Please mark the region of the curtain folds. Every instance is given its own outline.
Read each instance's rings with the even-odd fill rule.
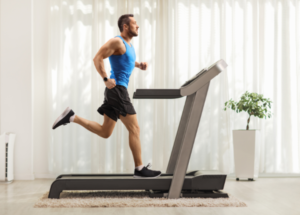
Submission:
[[[132,99],[133,92],[138,88],[179,88],[184,82],[202,69],[223,58],[228,64],[228,69],[215,78],[211,82],[188,169],[193,170],[220,170],[228,173],[234,173],[232,129],[245,129],[247,117],[246,113],[235,113],[231,111],[223,111],[224,103],[231,98],[237,101],[245,91],[256,92],[264,95],[273,101],[272,111],[274,116],[269,119],[261,119],[251,118],[250,129],[260,129],[262,135],[260,173],[300,173],[300,116],[298,112],[300,105],[300,0],[175,0],[51,0],[49,19],[49,45],[47,79],[47,88],[48,124],[52,124],[65,108],[69,106],[80,116],[103,124],[103,116],[98,114],[97,109],[103,102],[105,86],[93,63],[93,58],[101,46],[111,38],[120,34],[117,24],[118,19],[122,14],[132,13],[140,27],[139,36],[133,38],[132,43],[135,49],[138,62],[148,62],[148,71],[135,69],[131,75],[128,90],[133,104],[136,110],[141,133],[142,155],[144,164],[151,162],[154,169],[165,172],[186,98],[167,100],[142,100]],[[72,124],[49,132],[48,145],[49,172],[54,174],[73,173],[98,173],[133,172],[134,164],[130,149],[128,131],[119,119],[111,138],[105,139],[93,134],[76,124]],[[110,63],[105,58],[105,70],[110,75]]]

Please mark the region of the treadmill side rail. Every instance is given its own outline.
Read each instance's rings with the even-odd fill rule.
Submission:
[[[199,175],[194,177],[193,176],[192,182],[192,186],[191,186],[193,190],[223,190],[226,180],[227,175]],[[183,188],[181,189],[184,189],[184,185]]]
[[[92,177],[107,176],[111,176],[116,177],[121,176],[119,177],[126,176],[133,176],[133,174],[131,173],[117,173],[113,174],[109,173],[91,174],[83,174],[77,173],[79,174],[73,173],[75,174],[62,174],[56,177],[58,178],[55,179],[59,179],[65,177]],[[186,176],[194,176],[200,170],[195,170],[191,171],[188,171],[186,174]],[[163,173],[162,172],[161,176],[173,176],[173,174]]]
[[[62,191],[67,189],[66,183],[64,181],[56,180],[51,184],[50,190],[48,196],[48,198],[52,198],[59,199],[60,194]]]
[[[221,191],[212,190],[208,191],[194,190],[196,191],[182,191],[180,194],[180,198],[201,198],[227,198],[229,197],[228,194]],[[149,196],[152,198],[163,198],[161,197],[167,198],[169,194],[169,193],[164,192],[154,191],[151,190]]]

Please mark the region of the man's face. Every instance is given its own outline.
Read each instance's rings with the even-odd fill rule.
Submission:
[[[135,17],[130,17],[129,16],[130,20],[128,31],[128,34],[132,36],[138,36],[138,30],[139,26],[137,24],[135,19],[133,18]]]

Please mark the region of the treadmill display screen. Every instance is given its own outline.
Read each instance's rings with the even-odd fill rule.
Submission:
[[[189,84],[202,74],[206,71],[207,71],[207,68],[202,69],[199,73],[198,73],[183,84],[181,87],[187,86]]]

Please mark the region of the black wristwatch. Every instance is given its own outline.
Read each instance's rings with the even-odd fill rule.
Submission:
[[[106,82],[108,80],[106,76],[103,80]]]

